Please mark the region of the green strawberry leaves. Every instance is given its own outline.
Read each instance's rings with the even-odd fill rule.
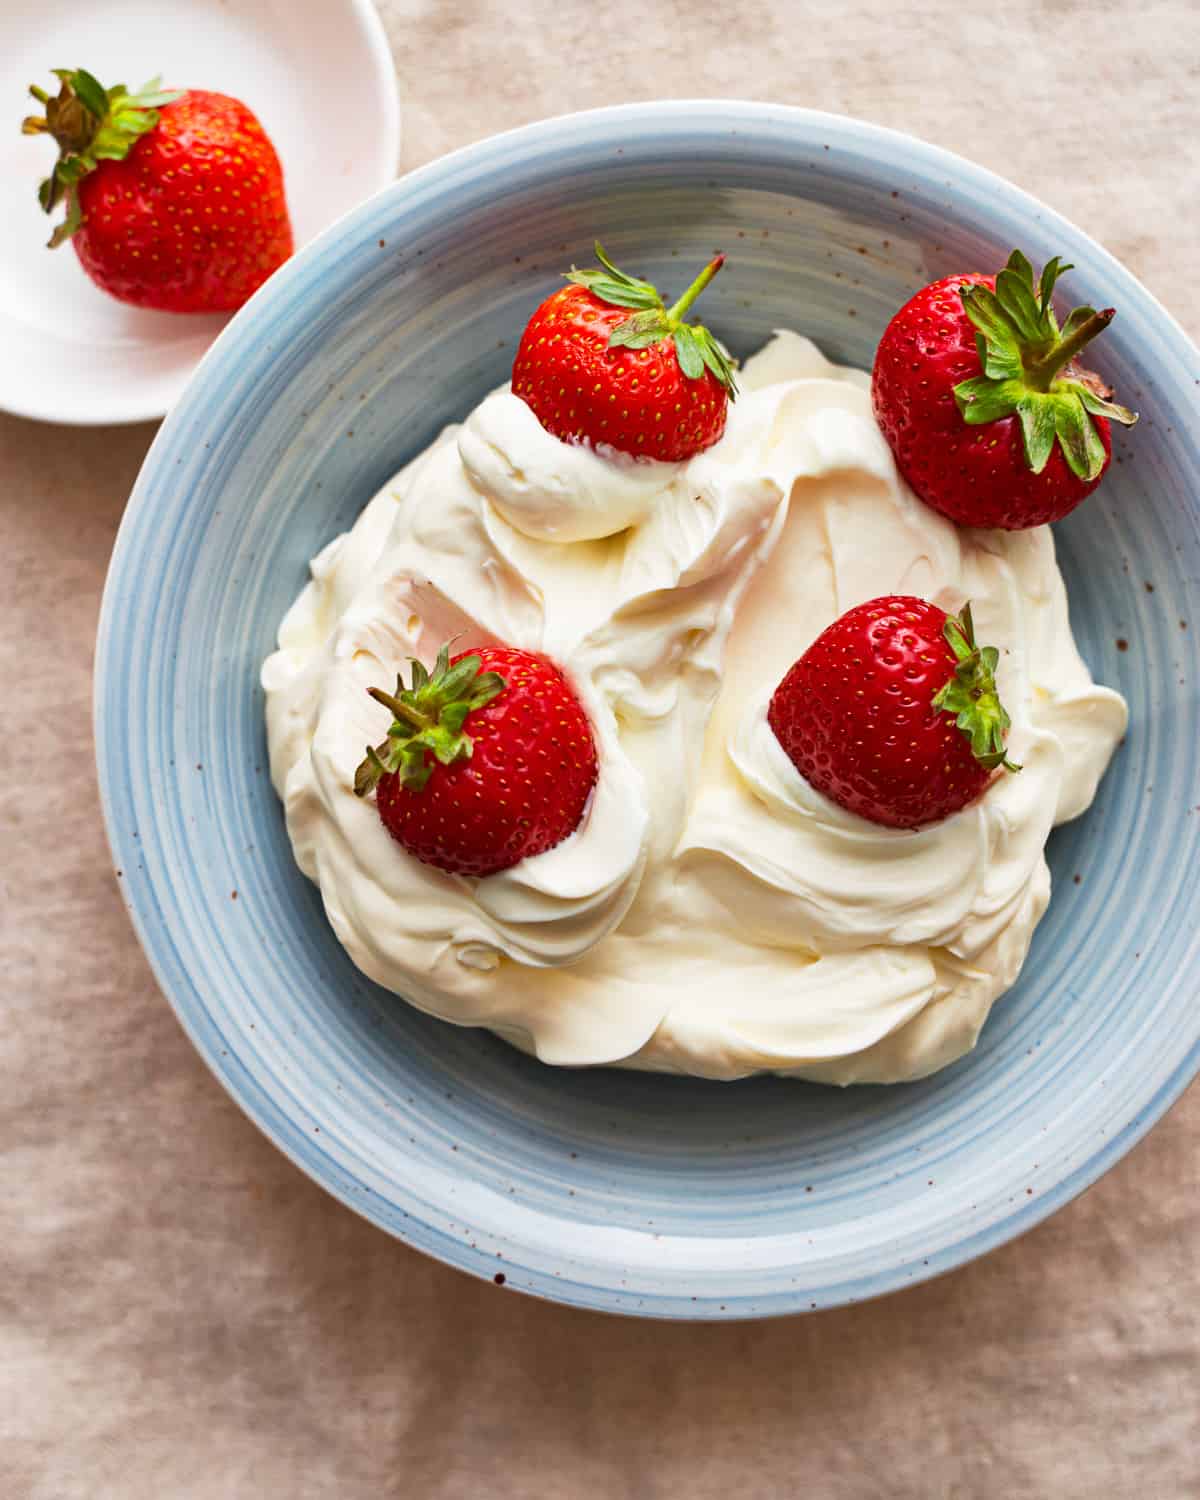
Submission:
[[[737,392],[732,362],[724,349],[708,330],[701,325],[680,324],[675,331],[675,342],[681,368],[689,378],[697,378],[706,367],[733,398]]]
[[[609,337],[607,348],[626,347],[637,349],[648,347],[666,337],[670,331],[665,307],[654,310],[639,312],[616,327]],[[680,363],[683,368],[683,357],[680,353]]]
[[[585,287],[602,300],[618,306],[643,310],[656,309],[665,311],[662,299],[657,289],[650,283],[630,276],[615,266],[605,253],[597,240],[593,247],[601,268],[579,269],[573,266],[565,279]]]
[[[995,680],[1000,655],[994,647],[978,647],[975,641],[971,607],[968,601],[958,616],[949,615],[942,631],[956,658],[955,673],[933,698],[933,708],[954,715],[958,727],[970,741],[972,754],[988,771],[1001,767],[1013,773],[1022,768],[1008,759],[1004,740],[1012,722],[999,697]]]
[[[1056,256],[1044,268],[1035,294],[1033,284],[1033,267],[1020,251],[1013,251],[1007,266],[997,274],[995,297],[1020,338],[1030,343],[1049,342],[1057,336],[1051,297],[1057,279],[1064,272],[1074,267],[1062,264]]]
[[[689,379],[700,379],[707,369],[733,400],[738,395],[733,360],[705,326],[684,322],[684,314],[724,264],[723,254],[714,258],[671,308],[667,308],[657,288],[620,270],[607,256],[598,240],[593,244],[599,267],[580,270],[573,266],[565,279],[585,287],[603,301],[633,310],[633,314],[610,332],[607,348],[643,349],[667,339],[672,339],[681,372]]]
[[[1016,413],[1021,423],[1026,460],[1034,474],[1043,472],[1057,441],[1072,472],[1087,483],[1097,478],[1105,466],[1106,454],[1092,415],[1130,426],[1137,420],[1136,414],[1108,400],[1111,394],[1095,377],[1073,366],[1074,358],[1114,317],[1112,308],[1099,312],[1085,305],[1074,309],[1060,331],[1051,301],[1058,277],[1071,268],[1055,256],[1044,266],[1035,288],[1033,265],[1016,249],[997,276],[994,291],[981,284],[963,285],[960,294],[965,312],[975,328],[982,373],[953,387],[960,414],[969,425],[982,425]]]
[[[1102,440],[1081,398],[1073,391],[1061,389],[1040,397],[1026,398],[1026,403],[1031,401],[1043,408],[1050,407],[1050,414],[1040,419],[1046,423],[1052,420],[1054,433],[1060,443],[1069,466],[1078,477],[1091,480],[1103,470],[1107,457]],[[1046,444],[1047,459],[1052,442]]]
[[[84,69],[73,70],[58,69],[52,70],[61,81],[70,83],[81,104],[98,119],[102,119],[108,112],[108,96],[106,91],[96,78]]]
[[[1013,408],[1017,413],[1022,425],[1027,460],[1033,472],[1040,473],[1050,458],[1057,430],[1057,412],[1055,408],[1055,398],[1043,400],[1026,399],[1023,389],[1017,394]]]
[[[690,328],[682,327],[676,330],[675,344],[680,367],[687,378],[694,379],[699,378],[704,372],[705,364],[700,344]]]
[[[51,134],[61,153],[50,174],[38,187],[39,202],[44,211],[51,214],[60,202],[66,201],[66,218],[55,229],[48,244],[53,249],[75,233],[82,222],[77,187],[81,179],[96,168],[101,160],[123,160],[136,140],[157,126],[160,107],[182,97],[179,91],[163,91],[156,77],[132,95],[122,83],[106,90],[91,73],[83,69],[53,69],[61,87],[55,98],[36,86],[30,88],[31,95],[46,108],[43,116],[28,115],[21,124],[24,135]]]
[[[481,658],[473,653],[450,665],[448,643],[441,648],[432,672],[413,659],[411,687],[405,687],[402,674],[398,676],[394,695],[372,686],[369,695],[392,712],[394,720],[383,743],[368,749],[355,773],[354,791],[359,798],[370,794],[384,775],[396,773],[407,790],[421,792],[429,780],[435,764],[448,765],[472,757],[473,741],[462,729],[468,714],[492,701],[507,685],[504,678],[494,672],[483,672]]]

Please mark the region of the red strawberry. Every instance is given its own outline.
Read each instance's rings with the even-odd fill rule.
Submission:
[[[238,100],[208,91],[161,92],[155,80],[134,96],[121,85],[106,90],[85,70],[58,69],[61,90],[55,99],[36,87],[30,91],[46,107],[45,117],[27,117],[24,132],[52,134],[61,154],[38,194],[47,213],[65,200],[68,215],[51,236],[52,247],[71,237],[83,268],[97,285],[117,299],[143,307],[176,312],[216,312],[236,309],[292,254],[293,240],[278,156],[256,117]]]
[[[943,819],[978,798],[998,767],[1019,771],[1006,757],[1004,742],[1010,721],[995,690],[996,649],[976,647],[969,604],[953,617],[931,603],[912,596],[886,596],[856,606],[832,623],[789,670],[773,695],[767,718],[780,744],[801,774],[823,795],[869,821],[897,828],[912,828]]]
[[[392,712],[395,720],[384,743],[369,750],[355,777],[355,792],[363,797],[376,787],[378,811],[389,832],[413,857],[451,873],[480,877],[494,873],[556,846],[578,827],[597,778],[597,756],[591,727],[580,702],[562,671],[543,655],[513,648],[483,647],[451,658],[444,646],[431,675],[416,661],[409,689],[399,677],[394,696],[372,687],[369,694]]]
[[[538,307],[524,331],[513,367],[511,388],[529,404],[544,428],[565,442],[604,445],[632,456],[676,462],[686,460],[718,441],[724,430],[728,401],[737,395],[730,358],[704,326],[683,322],[686,312],[722,266],[725,256],[717,255],[669,310],[655,287],[615,268],[597,241],[595,251],[601,267],[568,273],[572,285],[555,292]]]
[[[1018,250],[996,277],[972,273],[943,278],[918,293],[892,318],[879,343],[873,368],[872,395],[876,417],[904,477],[922,500],[961,525],[1018,530],[1062,519],[1096,487],[1111,458],[1110,420],[1131,426],[1137,416],[1109,400],[1113,392],[1075,362],[1075,355],[1113,319],[1114,309],[1075,308],[1060,331],[1052,306],[1052,292],[1058,276],[1067,269],[1055,257],[1044,267],[1035,289],[1032,265]]]

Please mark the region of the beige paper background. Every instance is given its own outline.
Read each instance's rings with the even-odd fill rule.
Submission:
[[[323,1194],[263,1140],[208,1076],[158,993],[120,905],[100,823],[88,731],[94,626],[111,541],[153,427],[90,431],[0,419],[0,682],[4,683],[0,784],[0,1500],[479,1500],[813,1496],[823,1500],[1014,1500],[1200,1496],[1200,1094],[1195,1089],[1103,1183],[1024,1239],[955,1274],[881,1302],[796,1320],[725,1327],[648,1325],[567,1311],[472,1281],[395,1243]],[[1045,198],[1102,240],[1199,336],[1200,14],[1195,1],[1017,0],[987,9],[931,0],[916,13],[876,0],[726,0],[725,5],[530,0],[528,6],[386,0],[382,6],[405,98],[404,169],[496,130],[573,108],[670,95],[737,95],[854,113],[957,149]]]

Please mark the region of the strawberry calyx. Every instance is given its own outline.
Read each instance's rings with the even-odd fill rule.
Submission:
[[[1137,414],[1111,401],[1112,391],[1095,376],[1076,365],[1075,358],[1115,317],[1114,309],[1075,308],[1060,329],[1052,305],[1053,289],[1060,275],[1073,268],[1054,256],[1043,268],[1035,287],[1033,265],[1016,249],[996,278],[995,291],[980,283],[965,284],[959,289],[965,312],[976,330],[976,341],[983,374],[955,385],[953,394],[963,419],[970,425],[982,425],[1015,413],[1021,421],[1026,460],[1033,473],[1042,473],[1057,441],[1071,470],[1082,481],[1096,480],[1106,464],[1106,452],[1092,418],[1096,415],[1129,427],[1137,420]]]
[[[999,697],[995,679],[1000,654],[995,647],[980,647],[976,644],[970,603],[966,602],[959,615],[948,615],[942,633],[953,651],[956,662],[954,674],[932,699],[933,708],[955,716],[957,726],[969,740],[972,752],[978,762],[989,771],[1002,767],[1009,772],[1018,772],[1022,767],[1008,759],[1004,740],[1012,722]]]
[[[689,379],[699,379],[707,368],[732,400],[738,394],[731,357],[705,326],[684,321],[688,310],[723,266],[726,257],[719,253],[704,268],[679,299],[668,309],[658,289],[649,282],[632,277],[615,266],[597,240],[593,247],[600,266],[581,270],[573,266],[565,279],[585,287],[600,300],[632,310],[632,316],[616,326],[609,336],[607,348],[643,349],[668,338],[673,344],[681,371]]]
[[[448,643],[440,649],[432,674],[419,661],[412,659],[412,683],[407,688],[400,673],[393,695],[375,687],[368,688],[369,695],[392,712],[394,720],[383,743],[368,749],[355,774],[354,791],[361,798],[369,794],[385,774],[397,774],[405,789],[422,792],[436,764],[447,765],[472,757],[473,741],[462,729],[468,713],[491,702],[508,684],[498,672],[483,672],[481,657],[472,653],[450,664]]]
[[[122,83],[106,89],[85,69],[53,69],[60,82],[59,94],[52,97],[34,84],[29,93],[45,107],[44,115],[29,115],[21,122],[24,135],[49,134],[58,143],[60,154],[49,176],[38,187],[39,204],[49,215],[65,199],[66,217],[55,229],[48,243],[52,249],[71,237],[82,223],[77,184],[104,159],[119,160],[126,156],[136,140],[154,128],[159,119],[158,108],[181,97],[181,91],[163,91],[157,77],[132,94]]]

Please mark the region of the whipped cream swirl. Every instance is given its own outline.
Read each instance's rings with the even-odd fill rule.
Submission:
[[[685,465],[635,462],[555,440],[507,388],[494,393],[402,471],[318,557],[263,669],[272,773],[300,869],[319,885],[333,929],[362,972],[422,1008],[455,1023],[487,1026],[551,1064],[621,1064],[729,1079],[763,1069],[836,1083],[915,1079],[971,1048],[993,1002],[1014,982],[1050,893],[1044,846],[1051,827],[1085,811],[1127,722],[1123,699],[1092,681],[1074,646],[1051,532],[964,532],[921,504],[899,477],[870,410],[867,376],[829,364],[808,340],[783,332],[747,364],[721,441]],[[447,875],[412,859],[385,832],[373,803],[353,796],[354,769],[387,720],[365,688],[390,683],[410,655],[429,661],[451,636],[545,651],[565,667],[591,716],[600,753],[597,790],[581,827],[556,848],[482,881]],[[977,804],[915,833],[877,827],[828,802],[803,780],[774,739],[765,712],[777,681],[823,628],[849,607],[886,593],[917,593],[952,611],[970,598],[980,638],[1000,647],[999,687],[1014,722],[1009,745],[1023,772],[997,778]]]

